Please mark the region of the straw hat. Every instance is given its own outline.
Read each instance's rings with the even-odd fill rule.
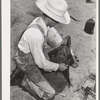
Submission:
[[[36,4],[41,11],[56,21],[57,21],[64,24],[69,24],[70,22],[70,18],[69,14],[67,10],[68,6],[65,0],[37,0],[36,3]]]

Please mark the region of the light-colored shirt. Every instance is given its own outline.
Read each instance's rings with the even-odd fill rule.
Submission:
[[[46,58],[44,55],[43,50],[43,45],[46,37],[46,39],[49,45],[53,48],[57,47],[60,43],[61,43],[62,39],[61,37],[53,27],[52,28],[48,27],[47,27],[45,23],[41,17],[39,17],[34,20],[32,22],[29,26],[35,24],[40,25],[43,30],[43,34],[38,28],[34,27],[31,27],[26,30],[23,34],[18,44],[18,48],[23,52],[26,54],[30,52],[31,52],[36,65],[38,65],[38,67],[44,69],[44,71],[50,71],[48,72],[55,71],[58,69],[59,65],[58,63],[55,63],[48,60]]]

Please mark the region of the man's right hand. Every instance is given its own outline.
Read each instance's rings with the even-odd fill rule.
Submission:
[[[62,63],[60,64],[59,65],[58,71],[59,69],[59,71],[63,71],[67,69],[67,68],[66,64]]]

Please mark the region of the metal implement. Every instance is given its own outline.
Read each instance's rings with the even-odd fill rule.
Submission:
[[[90,97],[89,96],[90,94],[91,98],[93,98],[93,100],[97,99],[96,98],[96,89],[95,91],[96,87],[96,75],[92,74],[90,74],[86,79],[81,86],[81,88],[84,92],[84,99],[82,100],[92,100],[88,98]]]

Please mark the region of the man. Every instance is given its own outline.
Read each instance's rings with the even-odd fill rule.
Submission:
[[[44,44],[46,43],[53,48],[58,47],[61,43],[63,41],[61,37],[53,27],[56,23],[69,24],[70,22],[70,18],[69,14],[67,10],[68,6],[66,2],[63,0],[39,0],[35,2],[38,7],[43,13],[44,14],[40,17],[38,17],[32,21],[32,22],[25,31],[22,36],[18,44],[18,50],[15,58],[18,65],[18,68],[24,72],[25,72],[25,74],[22,84],[25,88],[32,92],[34,91],[39,97],[45,100],[47,100],[52,98],[56,95],[55,91],[50,85],[47,81],[43,76],[41,70],[41,69],[47,72],[58,71],[56,70],[63,71],[66,69],[66,65],[63,63],[60,64],[52,62],[48,60],[47,59],[44,54]]]

